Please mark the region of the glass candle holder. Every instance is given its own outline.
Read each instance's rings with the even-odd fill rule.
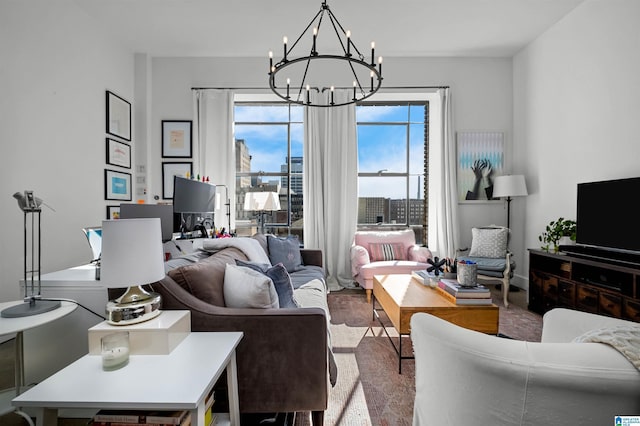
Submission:
[[[129,331],[122,331],[106,335],[101,338],[101,348],[102,364],[103,370],[108,371],[115,370],[123,367],[128,364],[130,351],[129,346]]]

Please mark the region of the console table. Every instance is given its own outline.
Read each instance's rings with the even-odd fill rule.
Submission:
[[[640,267],[618,264],[615,259],[584,258],[576,255],[563,253],[551,253],[536,249],[529,249],[529,310],[542,314],[555,307],[562,307],[640,322]]]
[[[192,332],[168,355],[131,355],[128,365],[116,371],[103,371],[101,355],[86,355],[14,399],[13,404],[17,406],[37,408],[36,421],[38,426],[57,426],[57,409],[62,408],[118,409],[127,410],[135,409],[150,410],[190,410],[194,426],[205,426],[205,399],[225,370],[227,379],[230,416],[231,425],[239,425],[239,408],[237,388],[236,349],[244,333],[240,332]]]

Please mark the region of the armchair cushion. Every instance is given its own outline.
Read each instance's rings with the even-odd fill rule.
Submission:
[[[457,260],[464,261],[468,261],[475,262],[478,266],[478,273],[480,274],[497,277],[503,277],[503,273],[506,268],[506,257],[498,258],[475,257],[469,256],[460,256]],[[511,267],[511,271],[515,270],[515,261],[511,260],[510,263]]]
[[[369,250],[371,261],[405,260],[407,257],[407,247],[401,243],[369,243]]]
[[[472,241],[471,248],[469,252],[470,257],[504,258],[506,255],[508,239],[509,229],[504,227],[485,227],[481,228],[472,228]]]

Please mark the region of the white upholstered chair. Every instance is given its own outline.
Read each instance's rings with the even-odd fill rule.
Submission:
[[[472,261],[478,265],[478,281],[483,284],[501,284],[503,297],[504,306],[508,307],[508,296],[511,278],[515,269],[515,262],[512,260],[508,245],[510,230],[505,227],[490,225],[492,226],[472,228],[472,242],[471,247],[466,254],[462,254],[458,256],[458,260]],[[467,249],[460,251],[465,253]]]
[[[566,309],[553,309],[544,316],[541,342],[528,342],[502,338],[465,329],[429,314],[417,313],[411,317],[411,335],[415,356],[416,389],[413,422],[414,426],[455,426],[465,424],[500,426],[595,425],[613,425],[616,415],[638,415],[640,411],[640,371],[624,356],[611,346],[601,343],[573,343],[574,339],[588,331],[601,328],[630,325],[640,327],[640,324]]]

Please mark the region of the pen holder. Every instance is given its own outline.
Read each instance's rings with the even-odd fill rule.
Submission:
[[[461,286],[466,287],[472,287],[476,286],[477,282],[477,264],[473,264],[459,263],[457,266],[457,280]]]

